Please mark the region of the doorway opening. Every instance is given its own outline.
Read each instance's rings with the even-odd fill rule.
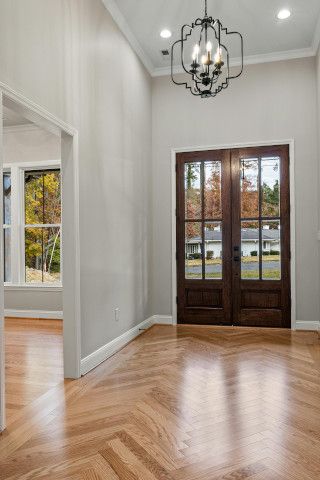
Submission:
[[[0,243],[3,266],[1,273],[1,313],[0,318],[1,364],[0,431],[22,413],[23,407],[37,400],[65,378],[78,378],[80,374],[80,277],[79,234],[78,139],[77,131],[32,102],[2,84],[1,89],[1,153],[2,199],[1,220],[4,225]]]
[[[291,324],[290,257],[290,202],[289,145],[275,145],[263,147],[239,148],[177,153],[176,158],[176,202],[177,319],[178,323],[278,327],[289,328]]]

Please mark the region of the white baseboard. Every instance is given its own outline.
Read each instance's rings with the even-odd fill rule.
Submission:
[[[48,319],[62,319],[63,317],[63,312],[61,311],[55,311],[33,310],[21,310],[5,309],[4,314],[5,317],[24,318]]]
[[[127,344],[134,339],[140,334],[142,333],[141,329],[145,330],[151,327],[156,324],[172,325],[172,316],[155,315],[150,317],[136,326],[131,329],[100,348],[83,359],[81,359],[81,375],[84,375],[107,359],[121,349]]]
[[[296,321],[295,328],[297,330],[317,331],[319,331],[320,329],[320,323],[315,321]]]
[[[154,324],[153,317],[150,317],[136,326],[126,332],[108,343],[81,360],[81,367],[80,369],[81,375],[84,375],[114,354],[121,349],[128,343],[142,333],[142,329],[148,329]]]
[[[155,324],[170,325],[174,324],[173,323],[173,321],[172,316],[162,315],[155,315],[152,317],[154,325]]]

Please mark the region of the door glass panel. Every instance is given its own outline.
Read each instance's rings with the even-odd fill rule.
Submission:
[[[263,157],[261,160],[261,176],[262,198],[262,216],[269,217],[278,217],[280,214],[280,157]]]
[[[201,219],[202,208],[201,189],[201,165],[200,161],[195,163],[186,163],[184,176],[185,182],[185,219]]]
[[[280,231],[280,223],[279,219],[274,221],[262,221],[262,243],[263,247],[262,266],[262,276],[263,280],[277,280],[281,279],[281,254]]]
[[[205,238],[205,279],[222,279],[222,222],[206,222],[204,234]]]
[[[259,216],[259,162],[257,158],[253,159],[242,159],[241,162],[241,218],[251,218]]]
[[[213,161],[211,162],[204,162],[204,203],[205,219],[218,219],[222,217],[221,200],[221,161]]]
[[[201,222],[186,222],[185,231],[185,279],[202,279],[202,226]]]
[[[241,224],[241,279],[259,279],[259,254],[260,256],[259,247],[259,221],[249,221],[251,222],[242,221]]]

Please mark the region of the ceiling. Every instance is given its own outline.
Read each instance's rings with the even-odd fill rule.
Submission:
[[[244,38],[244,44],[245,64],[256,63],[315,55],[320,39],[320,0],[208,0],[208,13],[215,18],[219,18],[225,26],[242,33]],[[179,38],[181,26],[203,16],[204,0],[103,0],[103,2],[151,74],[155,76],[169,73],[170,57],[164,58],[160,52],[164,49],[170,49],[171,44]],[[277,12],[283,8],[289,8],[292,14],[289,19],[281,21],[276,18]],[[159,34],[164,27],[170,29],[173,34],[171,38],[167,40],[161,38]],[[233,59],[236,64],[236,52]]]
[[[3,126],[6,127],[19,126],[28,124],[28,125],[32,122],[30,122],[24,117],[16,113],[12,110],[4,106],[3,107]]]

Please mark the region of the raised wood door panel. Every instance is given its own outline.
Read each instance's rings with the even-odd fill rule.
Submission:
[[[249,148],[231,151],[232,173],[232,187],[233,195],[232,242],[234,246],[239,246],[239,258],[233,260],[232,272],[233,284],[233,324],[238,325],[250,326],[283,327],[289,328],[291,324],[290,275],[290,204],[289,181],[289,153],[288,146],[276,146],[272,147]],[[248,251],[248,242],[254,250]]]
[[[178,287],[177,306],[178,323],[207,324],[217,324],[226,325],[231,324],[232,315],[230,299],[231,291],[231,265],[230,261],[231,247],[231,194],[230,151],[226,150],[219,151],[195,152],[182,153],[177,155],[177,269]]]

